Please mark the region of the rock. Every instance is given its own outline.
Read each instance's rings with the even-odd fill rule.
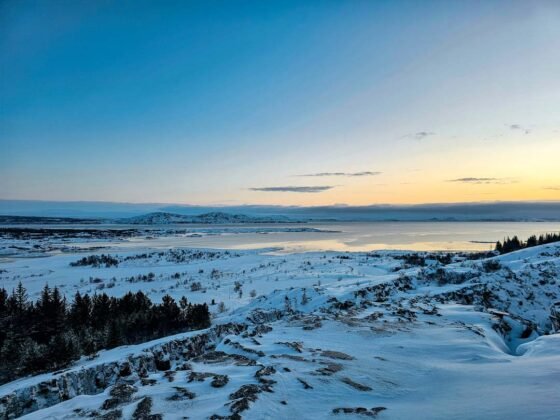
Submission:
[[[134,393],[137,392],[137,388],[131,385],[124,383],[115,385],[111,390],[110,393],[111,398],[105,400],[102,406],[102,410],[107,410],[115,408],[120,405],[131,401],[131,398]]]
[[[340,364],[336,363],[326,363],[326,366],[323,367],[316,370],[316,373],[326,376],[330,376],[342,370],[343,368],[344,367]]]
[[[340,407],[332,410],[333,414],[358,414],[370,417],[376,417],[378,413],[387,409],[384,407],[374,407],[369,410],[363,407]]]
[[[132,371],[129,363],[127,362],[126,362],[121,365],[119,373],[119,376],[124,377],[130,376],[132,373]]]
[[[256,394],[260,393],[260,389],[258,385],[252,384],[248,384],[242,386],[236,391],[229,395],[229,399],[232,400],[240,398],[248,398],[252,401],[256,400]]]
[[[229,416],[223,416],[215,414],[211,416],[210,415],[209,420],[242,420],[242,417],[238,414],[233,414]]]
[[[264,366],[255,373],[255,377],[259,378],[260,377],[264,376],[268,376],[276,373],[276,369],[272,366]]]
[[[288,359],[301,362],[308,362],[308,360],[301,356],[285,354],[280,354],[282,355],[273,355],[270,357],[275,358],[279,358],[279,357]]]
[[[152,402],[151,397],[144,397],[138,404],[132,416],[132,420],[160,420],[163,418],[161,414],[151,414]]]
[[[304,387],[304,389],[312,389],[314,388],[310,385],[304,380],[300,378],[297,378],[297,379]]]
[[[254,309],[246,319],[254,324],[263,324],[273,322],[281,319],[285,314],[281,311],[276,309],[272,310]]]
[[[550,320],[551,318],[552,328],[553,332],[560,332],[560,302],[556,302],[551,306],[550,311]]]
[[[120,410],[114,410],[102,415],[96,416],[96,419],[103,420],[114,420],[121,419],[122,417],[122,411]]]
[[[352,387],[361,391],[371,391],[372,389],[371,387],[358,383],[347,377],[345,377],[341,379],[341,381]]]
[[[326,350],[321,353],[321,356],[335,359],[346,360],[354,360],[354,357],[351,356],[347,354],[341,352],[335,351]]]
[[[262,345],[261,344],[260,342],[253,337],[250,337],[252,343],[258,346]]]
[[[176,370],[179,371],[181,371],[192,370],[192,366],[190,363],[186,362],[181,364],[180,364],[176,366]]]
[[[118,384],[113,387],[110,392],[111,396],[117,399],[121,402],[129,402],[133,394],[139,390],[135,386],[127,384]]]
[[[101,407],[103,410],[107,410],[112,409],[116,407],[120,404],[119,400],[115,398],[110,398],[106,400],[105,400]]]
[[[169,357],[170,356],[163,356],[155,359],[155,363],[157,370],[162,371],[167,371],[171,369],[171,363]]]
[[[230,408],[232,412],[232,413],[237,414],[248,409],[250,400],[247,398],[242,398],[233,402]]]
[[[259,357],[264,357],[265,353],[261,351],[249,348],[240,344],[241,343],[230,341],[232,340],[226,339],[223,344],[227,344],[238,350],[251,354],[255,354]]]
[[[173,395],[168,398],[168,400],[173,401],[178,401],[187,399],[190,400],[194,399],[196,396],[196,394],[183,387],[179,387],[177,386],[175,387],[174,387],[177,392]]]
[[[269,379],[263,378],[265,377],[260,377],[258,380],[261,385],[261,389],[264,391],[272,393],[273,391],[272,387],[275,383],[276,385],[276,381]]]
[[[169,382],[173,382],[175,378],[175,376],[177,372],[175,371],[168,371],[164,372],[164,377],[168,379]]]
[[[256,365],[256,361],[245,356],[237,354],[232,354],[231,357],[235,360],[235,364],[239,366],[254,366]]]
[[[230,357],[227,353],[219,351],[208,351],[193,359],[193,361],[197,362],[212,363],[221,363],[227,361]]]
[[[227,375],[215,375],[211,383],[211,386],[216,388],[220,388],[226,385],[229,381],[229,379]]]
[[[261,392],[260,387],[254,384],[248,384],[241,387],[236,391],[229,396],[230,400],[235,400],[231,405],[230,409],[232,413],[237,414],[248,409],[249,407],[249,403],[257,400],[257,394]]]
[[[261,336],[271,331],[272,331],[272,327],[268,325],[264,324],[259,324],[261,325],[256,325],[252,330],[246,334],[251,337],[257,336]]]
[[[156,379],[152,379],[142,378],[141,381],[142,386],[152,386],[156,384],[157,382],[157,380]]]
[[[196,372],[192,371],[189,375],[188,380],[189,383],[194,381],[199,382],[203,382],[206,378],[218,376],[216,374],[208,372]]]
[[[278,342],[274,344],[279,344],[287,346],[299,353],[302,353],[303,345],[303,343],[299,342]]]

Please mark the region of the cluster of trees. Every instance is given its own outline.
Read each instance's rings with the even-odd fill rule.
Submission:
[[[517,236],[511,238],[507,238],[502,242],[498,241],[496,244],[495,250],[501,254],[504,254],[518,250],[526,248],[560,241],[560,234],[556,233],[551,233],[538,236],[534,235],[530,237],[524,242],[520,240]]]
[[[102,255],[92,255],[84,257],[77,261],[70,263],[70,266],[74,267],[87,266],[91,266],[97,268],[104,266],[107,268],[112,267],[112,266],[117,267],[119,263],[118,259],[110,255],[100,254]]]
[[[106,294],[81,295],[78,291],[69,305],[57,288],[52,289],[45,285],[40,297],[36,302],[30,301],[25,288],[20,282],[16,289],[10,294],[4,289],[0,289],[0,383],[4,383],[25,375],[60,369],[84,355],[90,355],[101,349],[113,348],[121,345],[138,343],[189,330],[205,328],[210,325],[210,316],[207,304],[190,304],[184,296],[177,304],[169,295],[163,296],[161,304],[154,304],[142,291],[135,293],[129,292],[120,298],[110,297]]]

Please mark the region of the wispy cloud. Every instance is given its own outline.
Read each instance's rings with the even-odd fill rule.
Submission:
[[[527,135],[528,134],[532,131],[530,129],[519,124],[512,124],[509,126],[510,130],[519,131],[520,131]]]
[[[364,171],[360,172],[325,172],[306,174],[296,175],[302,177],[355,177],[374,176],[379,175],[383,172],[375,171]]]
[[[460,178],[448,180],[448,182],[462,183],[473,184],[509,184],[515,182],[511,179],[506,178],[484,177],[463,177],[465,178]]]
[[[542,188],[548,190],[560,191],[560,186],[548,186],[546,187]]]
[[[334,188],[334,186],[280,186],[276,187],[267,187],[249,188],[249,190],[261,192],[284,192],[307,193],[318,193]]]
[[[437,133],[430,131],[420,131],[415,133],[405,135],[401,138],[406,138],[418,140],[422,140],[428,137],[433,136]]]

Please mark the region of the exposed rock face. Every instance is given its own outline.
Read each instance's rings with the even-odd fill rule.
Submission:
[[[560,302],[556,302],[556,303],[552,305],[550,312],[551,312],[550,319],[551,317],[552,328],[554,332],[560,332]]]
[[[196,394],[183,387],[174,387],[176,391],[176,393],[169,397],[168,400],[174,401],[191,400],[195,398]]]
[[[110,386],[117,384],[125,377],[135,377],[144,378],[150,373],[158,371],[162,368],[161,362],[167,360],[169,364],[188,360],[213,349],[216,342],[221,336],[243,332],[248,327],[238,324],[225,324],[216,326],[200,334],[183,339],[172,340],[145,349],[139,354],[130,355],[128,359],[100,364],[80,369],[69,370],[60,374],[49,380],[22,387],[6,395],[0,396],[0,419],[8,419],[18,417],[51,406],[80,395],[94,395],[102,392]],[[120,405],[113,394],[109,400],[107,408]],[[112,391],[125,389],[120,385]]]
[[[104,403],[102,407],[105,410],[113,409],[122,404],[130,402],[132,399],[132,395],[138,391],[136,387],[125,383],[121,383],[114,386],[110,393],[111,398],[107,399]]]
[[[361,407],[341,407],[333,409],[333,414],[359,414],[363,416],[375,417],[382,411],[387,409],[384,407],[374,407],[368,410],[367,408]]]
[[[273,322],[280,319],[284,316],[284,312],[277,310],[269,310],[257,309],[253,311],[247,318],[247,320],[255,324],[263,324]]]
[[[326,350],[321,353],[321,356],[330,358],[334,359],[347,360],[353,360],[354,358],[355,357],[349,355],[342,352],[327,350]]]
[[[249,403],[257,400],[257,395],[261,392],[261,388],[257,385],[251,384],[241,386],[237,391],[236,391],[229,396],[230,400],[234,400],[233,401],[230,408],[233,414],[237,414],[248,409],[249,407]]]
[[[138,404],[132,416],[132,420],[158,420],[162,419],[162,414],[151,414],[152,404],[152,397],[144,397]]]
[[[211,386],[216,388],[220,388],[226,385],[229,381],[229,379],[227,375],[215,375],[211,383]]]
[[[258,370],[255,374],[256,377],[259,378],[263,376],[268,376],[273,374],[276,373],[276,369],[272,366],[264,366]]]

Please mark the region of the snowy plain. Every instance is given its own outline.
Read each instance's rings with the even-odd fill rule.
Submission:
[[[184,295],[192,303],[212,302],[213,324],[208,330],[190,332],[138,345],[119,347],[79,361],[65,371],[20,379],[0,386],[0,418],[23,415],[29,419],[92,418],[178,418],[317,419],[327,418],[432,419],[556,419],[560,410],[560,335],[554,332],[550,307],[560,300],[560,244],[551,244],[499,256],[402,251],[278,253],[276,248],[232,249],[157,248],[134,243],[134,238],[80,239],[80,247],[73,247],[71,239],[61,248],[48,239],[22,239],[38,251],[21,257],[7,256],[0,262],[0,286],[10,290],[21,280],[34,300],[45,284],[59,287],[69,300],[76,293],[104,292],[118,297],[129,291],[143,290],[155,302],[167,293],[177,299]],[[117,266],[73,266],[82,256],[108,254],[118,260]],[[169,360],[168,370],[154,369],[153,358]]]

